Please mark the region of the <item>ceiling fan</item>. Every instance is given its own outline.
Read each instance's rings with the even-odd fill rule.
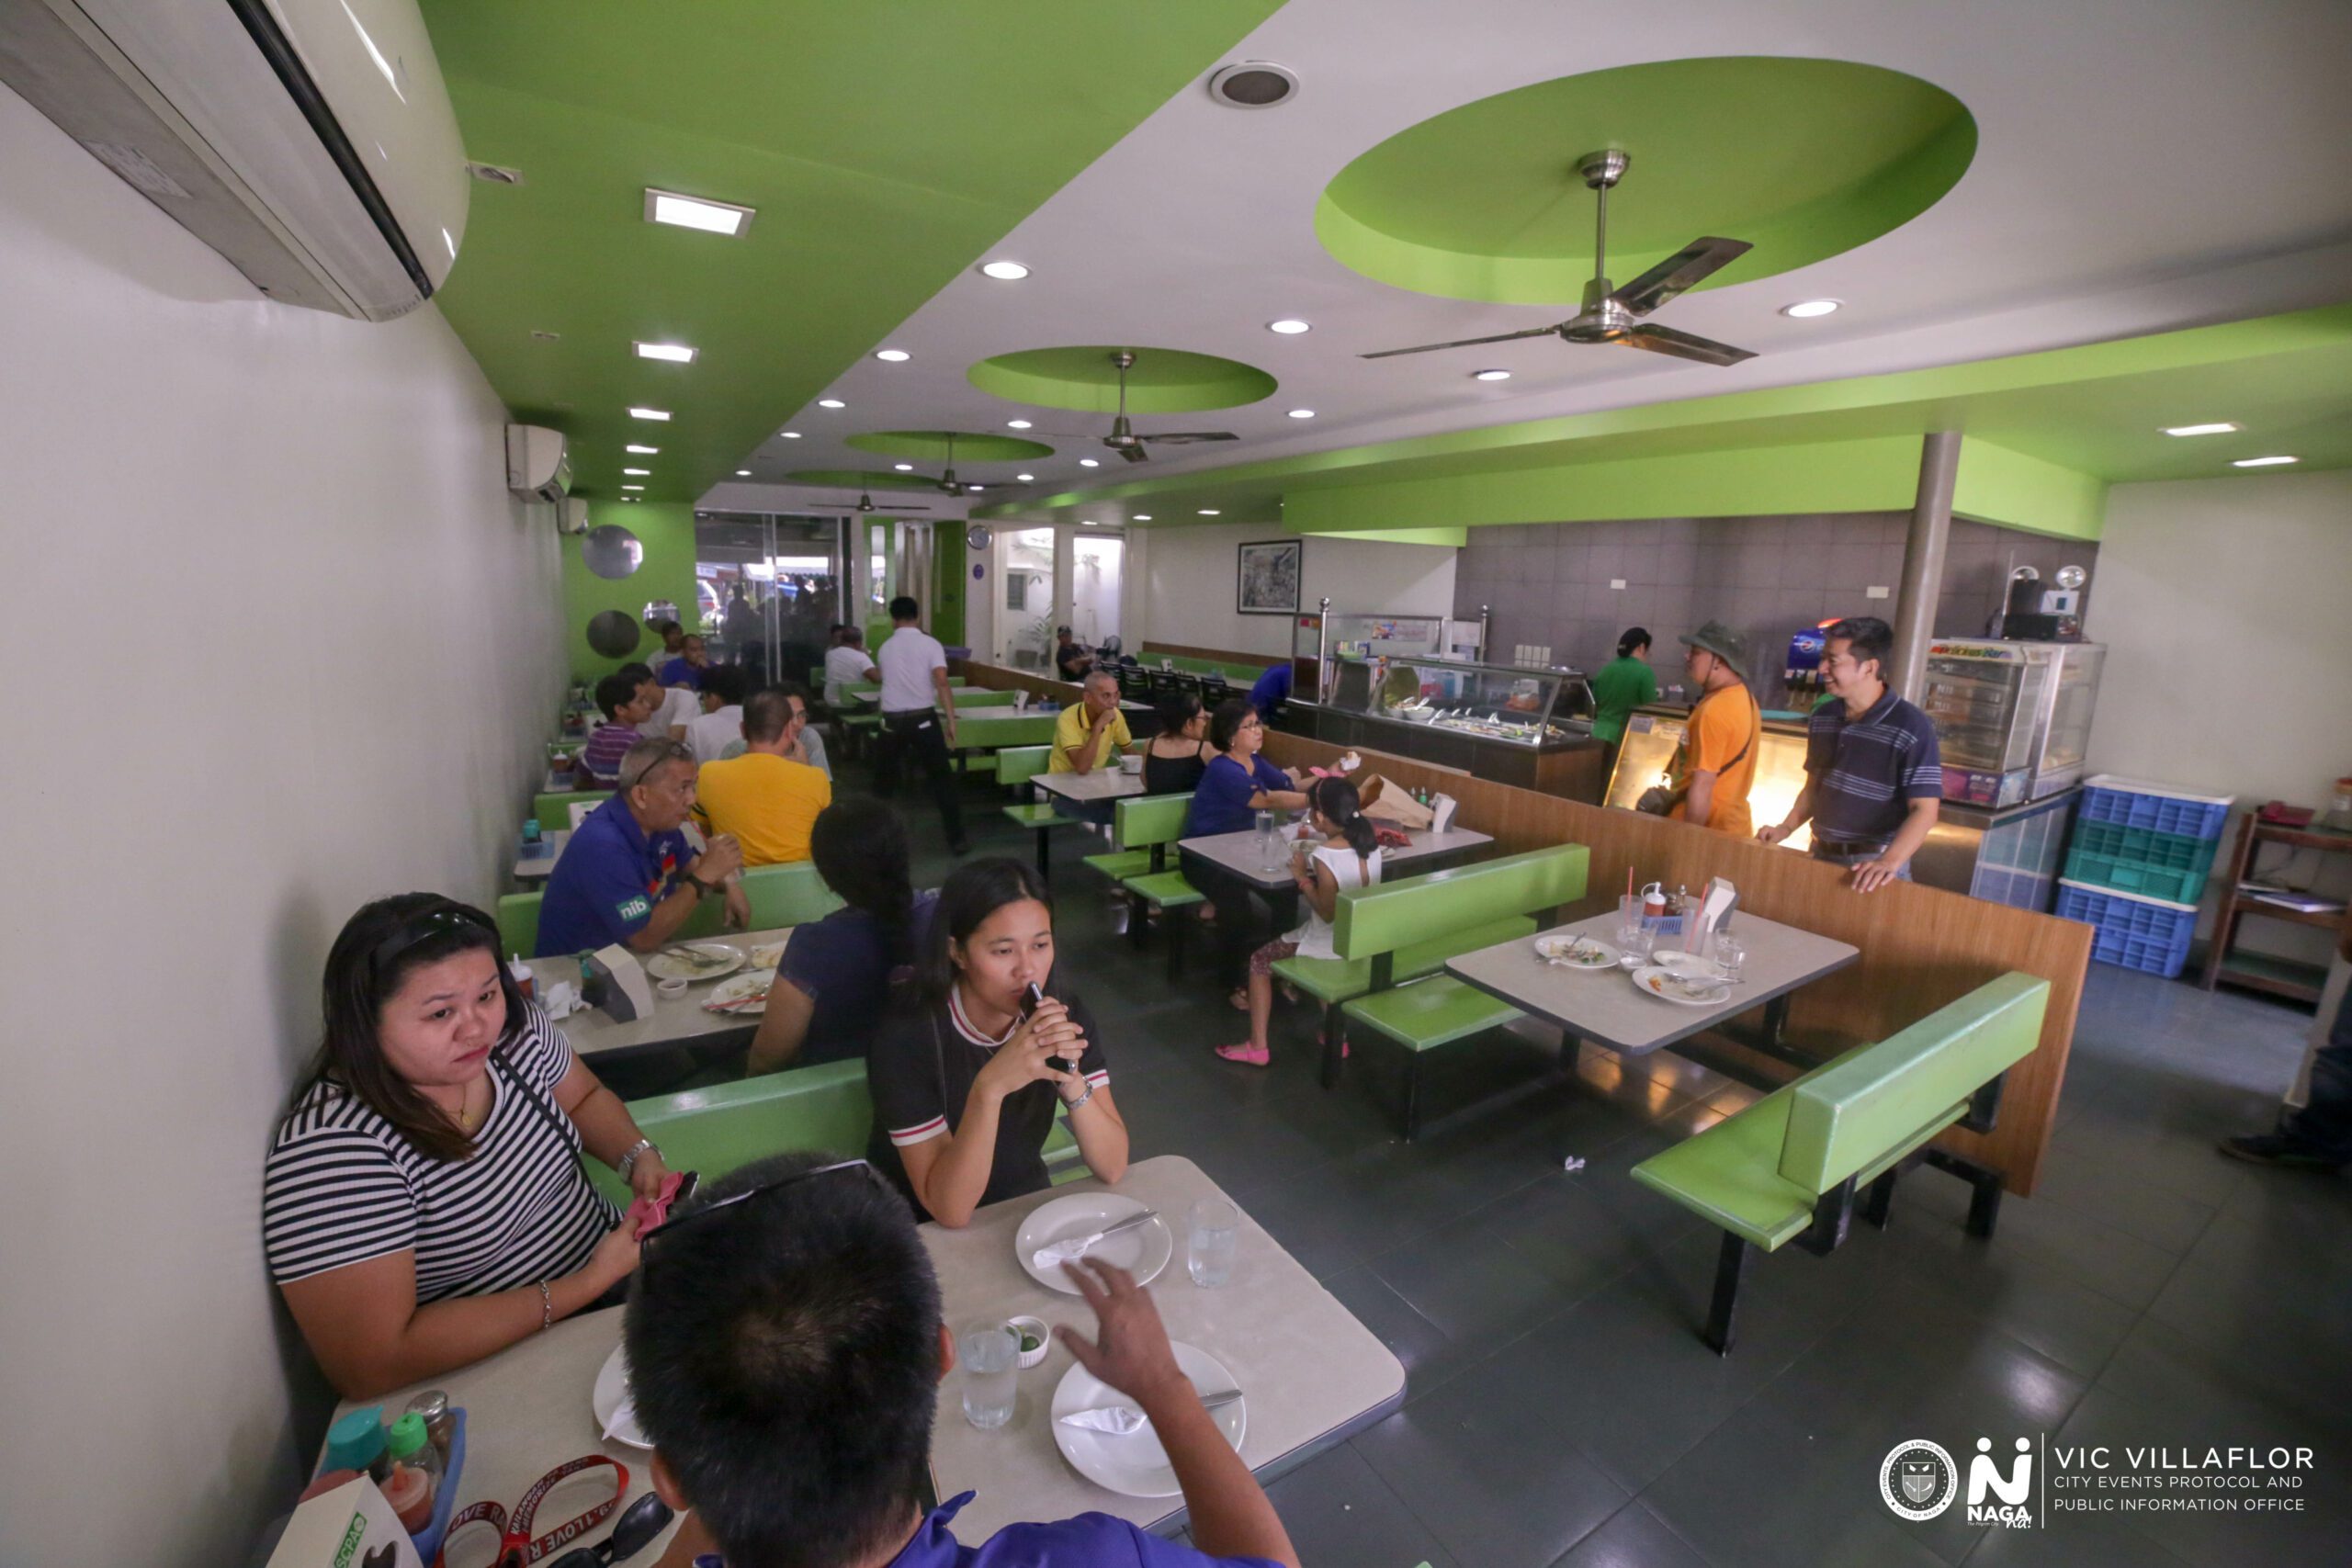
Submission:
[[[1555,334],[1569,344],[1612,344],[1717,366],[1730,366],[1755,356],[1752,351],[1637,321],[1753,248],[1748,242],[1719,237],[1702,237],[1618,289],[1605,273],[1606,209],[1608,192],[1623,176],[1631,158],[1624,151],[1612,149],[1586,154],[1577,161],[1578,173],[1597,196],[1595,276],[1585,285],[1580,313],[1555,325],[1482,337],[1361,355],[1371,359]]]
[[[1135,434],[1125,412],[1125,375],[1137,360],[1132,351],[1120,350],[1108,356],[1118,371],[1118,407],[1110,434],[1100,438],[1102,443],[1128,462],[1147,462],[1146,442],[1172,445],[1238,440],[1238,436],[1230,432],[1204,432]],[[1083,435],[1061,435],[1061,439],[1093,439]]]
[[[859,499],[853,510],[861,514],[878,513],[890,513],[915,512],[926,512],[932,509],[925,505],[895,505],[878,508],[871,499],[870,492],[862,487]]]

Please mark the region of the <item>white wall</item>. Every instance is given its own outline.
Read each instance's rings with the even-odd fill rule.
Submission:
[[[0,566],[19,711],[0,777],[0,814],[17,840],[0,917],[0,1407],[13,1435],[0,1483],[0,1562],[242,1562],[259,1523],[293,1495],[298,1450],[318,1439],[322,1391],[268,1282],[259,1245],[259,1176],[268,1139],[318,1026],[321,962],[339,923],[368,897],[421,887],[490,897],[562,692],[557,543],[546,509],[512,506],[503,491],[502,407],[435,310],[377,325],[280,307],[0,87]]]
[[[1148,535],[1148,554],[1129,570],[1145,575],[1149,586],[1143,620],[1127,633],[1128,646],[1138,648],[1146,642],[1204,648],[1280,658],[1291,651],[1291,621],[1285,616],[1239,614],[1235,611],[1238,545],[1288,536],[1278,526],[1215,525],[1134,530]],[[1449,615],[1453,614],[1456,548],[1341,539],[1306,535],[1300,607],[1312,612],[1319,597],[1329,596],[1334,611]]]
[[[2086,611],[2086,635],[2109,646],[2088,756],[2091,768],[2238,796],[2241,809],[2275,798],[2325,808],[2331,781],[2352,772],[2352,473],[2328,472],[2123,485],[2110,491],[2107,525]],[[2246,934],[2270,950],[2318,956],[2327,948],[2325,933],[2258,919],[2245,922]],[[2299,880],[2326,859],[2340,881],[2343,857],[2304,856],[2295,869]]]

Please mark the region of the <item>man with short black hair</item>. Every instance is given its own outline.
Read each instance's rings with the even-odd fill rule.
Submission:
[[[695,802],[695,773],[684,745],[667,739],[637,739],[618,765],[616,793],[584,818],[554,866],[542,898],[536,945],[537,956],[567,955],[618,943],[638,953],[651,953],[671,940],[686,919],[707,899],[724,898],[729,924],[748,923],[749,897],[732,879],[743,863],[741,848],[732,838],[717,837],[698,857],[681,830]]]
[[[586,775],[585,783],[609,787],[614,784],[626,753],[643,737],[639,728],[658,705],[649,698],[641,681],[623,671],[608,674],[598,681],[594,695],[606,721],[593,732],[575,758],[579,771]]]
[[[659,678],[664,686],[685,685],[697,687],[704,672],[709,667],[706,640],[697,634],[686,634],[681,639],[677,655],[660,666]]]
[[[685,728],[684,739],[698,764],[718,761],[741,750],[743,734],[744,703],[750,683],[747,673],[739,666],[713,666],[706,671],[697,699],[699,711]],[[673,692],[684,693],[685,688],[674,688]]]
[[[1939,743],[1928,716],[1886,686],[1883,671],[1894,642],[1892,629],[1881,619],[1864,616],[1842,619],[1826,628],[1820,669],[1831,700],[1818,706],[1810,718],[1805,784],[1784,820],[1756,834],[1764,843],[1777,843],[1811,818],[1813,857],[1850,868],[1849,886],[1865,894],[1894,879],[1911,879],[1910,863],[1938,820],[1942,787]]]
[[[810,835],[816,818],[831,800],[831,779],[794,755],[806,716],[795,696],[779,688],[755,694],[742,707],[740,729],[744,750],[738,757],[704,762],[699,770],[695,814],[707,831],[733,838],[741,844],[744,863],[755,866],[808,860]]]
[[[953,854],[967,852],[950,753],[956,744],[956,714],[943,645],[919,628],[920,605],[914,598],[901,594],[889,603],[894,629],[876,657],[881,683],[882,732],[876,739],[876,794],[887,798],[894,792],[899,770],[910,762],[925,774]]]
[[[1072,628],[1067,625],[1057,627],[1056,667],[1062,680],[1074,682],[1081,680],[1093,664],[1093,655],[1075,640]]]
[[[939,1384],[956,1363],[936,1277],[906,1201],[866,1163],[790,1153],[744,1166],[712,1182],[665,1224],[648,1233],[623,1329],[638,1420],[650,1440],[653,1488],[687,1519],[663,1563],[679,1566],[707,1552],[734,1568],[1246,1568],[1297,1567],[1297,1554],[1271,1503],[1179,1369],[1151,1297],[1122,1269],[1091,1261],[1067,1270],[1100,1323],[1095,1337],[1057,1330],[1078,1362],[1144,1412],[1182,1489],[1193,1546],[1178,1545],[1103,1513],[1007,1527],[976,1548],[956,1542],[951,1523],[970,1492],[922,1511]]]
[[[828,652],[824,660],[825,679],[824,695],[829,706],[838,711],[843,708],[847,701],[842,688],[850,683],[867,684],[880,681],[879,672],[865,649],[863,631],[854,626],[843,626],[836,628],[836,643]]]
[[[640,661],[623,664],[616,672],[639,679],[655,710],[638,725],[640,735],[648,739],[685,739],[688,724],[704,711],[695,693],[688,687],[662,687],[650,667]]]

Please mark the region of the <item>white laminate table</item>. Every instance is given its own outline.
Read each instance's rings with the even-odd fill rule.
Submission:
[[[1549,964],[1538,955],[1532,938],[1499,943],[1447,961],[1447,973],[1576,1036],[1625,1055],[1642,1055],[1671,1045],[1762,1005],[1768,1009],[1767,1035],[1776,1043],[1783,998],[1792,991],[1856,962],[1858,948],[1745,912],[1736,912],[1731,928],[1747,951],[1740,982],[1718,1006],[1688,1006],[1647,995],[1635,987],[1625,969],[1584,971]],[[1616,913],[1611,911],[1540,933],[1581,935],[1616,945]],[[1667,945],[1679,945],[1679,938],[1665,938]]]
[[[1030,781],[1038,788],[1075,804],[1109,801],[1145,794],[1145,782],[1139,773],[1129,774],[1114,763],[1081,774],[1074,772],[1038,773]]]
[[[1217,1292],[1194,1288],[1184,1266],[1185,1213],[1198,1198],[1225,1195],[1193,1163],[1178,1156],[1136,1162],[1115,1190],[1159,1209],[1175,1233],[1174,1255],[1150,1289],[1171,1337],[1210,1352],[1232,1372],[1246,1399],[1242,1458],[1267,1481],[1389,1415],[1402,1401],[1406,1373],[1394,1354],[1244,1213],[1231,1282]],[[585,1452],[606,1452],[629,1469],[628,1500],[649,1488],[647,1452],[601,1438],[589,1397],[598,1371],[620,1340],[624,1308],[575,1316],[476,1364],[368,1402],[395,1414],[424,1386],[441,1388],[467,1415],[468,1461],[458,1485],[458,1506],[490,1498],[510,1507],[530,1483],[558,1464]],[[1098,1488],[1067,1465],[1052,1439],[1049,1407],[1054,1390],[1074,1361],[1057,1339],[1041,1366],[1019,1373],[1013,1417],[1005,1427],[981,1433],[962,1418],[959,1379],[952,1372],[941,1387],[930,1463],[941,1500],[970,1489],[978,1494],[956,1520],[959,1540],[975,1546],[1006,1524],[1105,1511],[1148,1528],[1173,1529],[1184,1515],[1182,1498],[1132,1498]],[[1012,1240],[1027,1213],[1054,1198],[1101,1189],[1091,1179],[986,1207],[961,1231],[924,1224],[920,1232],[938,1277],[947,1325],[1023,1314],[1093,1330],[1082,1301],[1035,1284],[1015,1261]],[[601,1526],[584,1540],[602,1540],[610,1526]]]
[[[516,880],[527,882],[543,881],[548,877],[569,841],[572,830],[568,828],[546,829],[541,836],[539,852],[533,854],[528,852],[533,846],[521,846],[512,872]]]
[[[1181,840],[1178,847],[1184,855],[1194,855],[1265,892],[1295,891],[1286,851],[1282,865],[1270,871],[1264,867],[1259,836],[1253,829],[1235,832]],[[1427,829],[1412,829],[1407,834],[1411,842],[1406,847],[1383,847],[1383,875],[1394,874],[1397,867],[1418,861],[1464,854],[1493,841],[1490,835],[1456,826],[1442,833]]]
[[[731,975],[691,983],[684,996],[673,999],[656,993],[650,1015],[627,1023],[616,1021],[600,1008],[591,1008],[557,1021],[574,1052],[589,1058],[605,1053],[673,1044],[733,1032],[757,1029],[757,1014],[724,1014],[707,1011],[702,1005],[712,987]],[[570,980],[578,987],[578,964],[571,955],[528,959],[538,996],[544,997],[554,981]],[[787,941],[794,927],[743,932],[724,932],[711,937],[685,939],[695,942],[722,942],[744,949]]]

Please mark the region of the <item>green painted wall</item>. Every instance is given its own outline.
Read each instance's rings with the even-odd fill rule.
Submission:
[[[1955,482],[1954,512],[2034,533],[2093,541],[2101,538],[2108,485],[2096,477],[1973,437],[1964,438]]]
[[[628,579],[605,580],[588,570],[582,558],[580,536],[563,539],[562,588],[565,610],[567,659],[573,678],[592,682],[628,660],[600,657],[586,642],[586,628],[591,617],[606,609],[621,609],[639,620],[647,602],[666,598],[678,604],[681,621],[692,626],[695,600],[695,541],[694,513],[691,504],[591,502],[590,526],[616,524],[629,528],[640,540],[644,553],[641,567]],[[647,660],[661,644],[648,632],[629,659]]]
[[[959,646],[966,642],[966,607],[968,581],[963,540],[964,525],[950,521],[933,525],[933,581],[930,590],[931,634],[945,646]]]

